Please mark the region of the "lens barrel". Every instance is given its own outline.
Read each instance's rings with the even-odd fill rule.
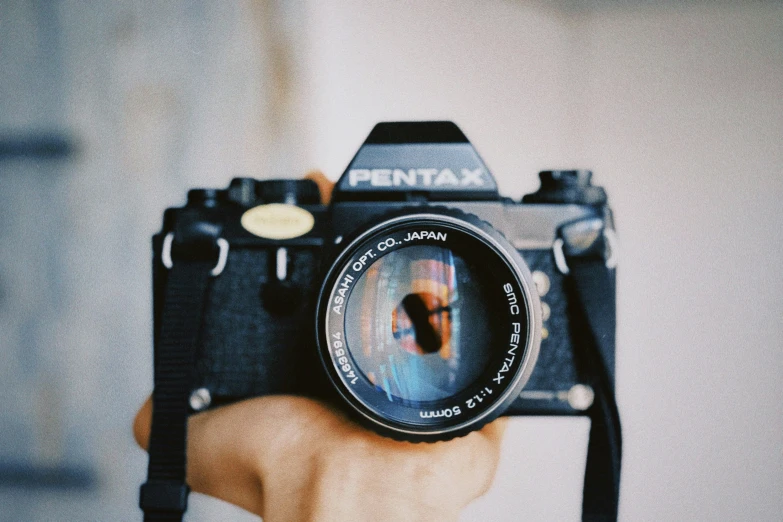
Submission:
[[[318,299],[317,316],[318,351],[330,381],[360,422],[389,437],[417,442],[444,440],[472,432],[503,413],[518,395],[531,374],[538,354],[541,328],[540,305],[528,268],[518,253],[498,231],[476,217],[451,209],[429,209],[386,217],[349,240],[328,271]]]

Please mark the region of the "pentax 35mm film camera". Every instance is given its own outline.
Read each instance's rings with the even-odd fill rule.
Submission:
[[[378,123],[334,187],[331,204],[324,206],[314,181],[234,179],[225,190],[191,189],[184,207],[165,210],[162,231],[153,238],[155,385],[149,480],[142,488],[142,506],[147,512],[184,510],[188,487],[155,464],[181,454],[184,463],[185,418],[191,413],[262,394],[304,394],[337,404],[363,425],[385,436],[417,442],[444,440],[470,433],[500,415],[589,415],[592,421],[585,487],[585,515],[616,517],[620,454],[620,428],[614,397],[615,266],[617,253],[612,215],[604,189],[592,185],[589,170],[541,171],[539,190],[517,201],[501,196],[494,178],[461,130],[451,122]]]

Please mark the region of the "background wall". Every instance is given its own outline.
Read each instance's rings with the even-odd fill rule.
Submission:
[[[535,189],[537,170],[569,166],[593,168],[596,182],[606,187],[616,212],[622,247],[618,284],[618,393],[625,439],[621,518],[628,520],[774,520],[783,512],[783,279],[779,274],[783,245],[783,6],[779,3],[633,2],[521,3],[429,3],[427,8],[401,9],[394,3],[342,3],[312,5],[312,103],[315,158],[335,177],[375,120],[449,117],[462,125],[498,179],[502,191],[515,197]],[[515,419],[494,489],[465,513],[464,520],[578,520],[587,426],[573,420]]]
[[[503,193],[516,197],[535,188],[538,169],[575,166],[592,168],[615,209],[622,245],[618,285],[618,393],[625,431],[622,520],[778,520],[783,507],[783,279],[779,274],[783,243],[783,5],[778,2],[440,2],[302,2],[153,3],[120,2],[96,8],[77,2],[8,2],[0,6],[0,130],[7,133],[59,129],[76,143],[76,154],[59,163],[0,162],[0,200],[4,230],[0,272],[5,299],[0,311],[3,394],[13,397],[0,420],[0,440],[12,440],[14,433],[35,433],[35,442],[22,447],[37,463],[88,461],[86,486],[69,489],[35,489],[0,486],[1,520],[132,520],[146,459],[133,445],[128,427],[132,414],[150,388],[149,303],[148,242],[164,207],[180,203],[188,186],[221,186],[234,175],[294,177],[314,166],[336,178],[376,120],[446,118],[460,124],[498,178]],[[527,418],[512,420],[494,488],[465,511],[463,520],[578,520],[588,423],[584,420]],[[189,520],[253,519],[216,501],[196,496]]]

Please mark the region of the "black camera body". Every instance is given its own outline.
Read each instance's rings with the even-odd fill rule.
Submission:
[[[311,181],[234,179],[226,190],[191,189],[185,207],[166,209],[162,231],[153,238],[153,266],[155,337],[159,341],[169,267],[193,249],[187,245],[189,235],[221,241],[203,250],[216,266],[205,297],[189,402],[192,412],[254,396],[274,394],[302,394],[354,405],[358,419],[384,434],[411,440],[436,440],[464,434],[499,415],[581,415],[591,406],[594,396],[590,365],[581,360],[576,344],[582,321],[575,321],[567,278],[571,256],[599,249],[611,276],[610,300],[602,313],[614,315],[614,225],[604,190],[591,185],[589,171],[549,171],[540,173],[541,189],[518,202],[500,196],[493,177],[462,132],[451,122],[378,123],[335,187],[330,205],[322,205],[317,185]],[[373,283],[364,282],[362,297],[355,297],[356,323],[343,333],[330,330],[328,314],[335,315],[333,330],[349,320],[340,291],[356,281],[350,266],[365,270],[389,250],[409,246],[422,257],[464,252],[465,262],[409,258],[372,275]],[[381,290],[367,290],[371,283],[390,296],[402,293],[383,281],[401,270],[423,291],[409,292],[396,308],[366,319]],[[475,346],[490,343],[476,328],[504,331],[506,323],[494,325],[492,317],[515,312],[524,318],[504,337],[490,342],[502,346],[494,367],[494,355],[464,355]],[[410,362],[384,364],[386,354],[361,352],[356,342],[352,356],[341,349],[350,337],[381,345],[376,329]],[[400,371],[423,376],[412,368],[426,358],[440,369],[426,369],[445,383],[429,391],[399,383]],[[503,301],[498,305],[468,304],[460,312],[443,301],[424,311],[417,324],[416,309],[440,298],[435,294],[456,295],[458,285],[463,299]],[[480,422],[457,422],[444,427],[425,424],[468,415],[479,402],[493,407],[479,414]],[[478,272],[501,273],[512,265],[522,265],[508,276],[509,283],[480,280]],[[613,340],[600,348],[610,376],[613,380],[614,344]],[[401,411],[386,411],[366,397],[374,389]],[[440,282],[413,272],[440,267]],[[464,393],[456,402],[443,403],[448,388]],[[501,255],[488,254],[487,262],[478,254],[485,243]],[[396,429],[377,419],[392,418],[406,428]],[[366,391],[351,389],[352,381],[365,381]],[[480,237],[475,246],[457,233]],[[498,287],[497,293],[480,294],[482,287]],[[487,371],[472,370],[480,358]],[[504,366],[510,377],[500,383]],[[498,257],[497,268],[488,260]]]
[[[389,437],[416,442],[439,441],[465,435],[501,415],[587,415],[591,420],[584,484],[583,520],[617,520],[621,455],[621,426],[614,396],[616,247],[612,216],[604,190],[591,185],[590,171],[548,171],[540,173],[541,188],[518,202],[500,196],[494,178],[462,132],[451,122],[378,123],[334,187],[331,204],[324,206],[314,181],[234,179],[226,190],[191,189],[185,207],[166,209],[162,231],[153,238],[154,330],[154,388],[147,482],[141,487],[140,506],[149,518],[181,521],[190,491],[184,480],[188,414],[258,395],[300,394],[331,402],[367,427]]]

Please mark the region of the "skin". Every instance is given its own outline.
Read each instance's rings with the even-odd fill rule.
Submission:
[[[500,419],[469,435],[446,442],[413,444],[385,438],[360,426],[330,406],[309,398],[290,396],[265,396],[246,400],[191,416],[188,425],[187,481],[192,490],[222,499],[263,517],[265,522],[356,521],[373,520],[396,521],[454,521],[465,506],[488,490],[496,472],[505,420]],[[148,447],[152,410],[152,402],[148,398],[136,415],[133,430],[136,441],[144,450]],[[318,172],[306,176],[318,183],[326,203],[333,185]]]
[[[505,420],[496,421],[464,437],[445,442],[416,444],[391,440],[366,430],[327,405],[308,398],[289,396],[266,396],[247,400],[192,416],[188,428],[187,482],[193,490],[230,502],[264,518],[264,522],[381,520],[392,521],[454,521],[466,505],[487,491],[496,471]],[[149,398],[138,412],[134,425],[134,435],[139,445],[146,450],[150,430],[152,406]]]

